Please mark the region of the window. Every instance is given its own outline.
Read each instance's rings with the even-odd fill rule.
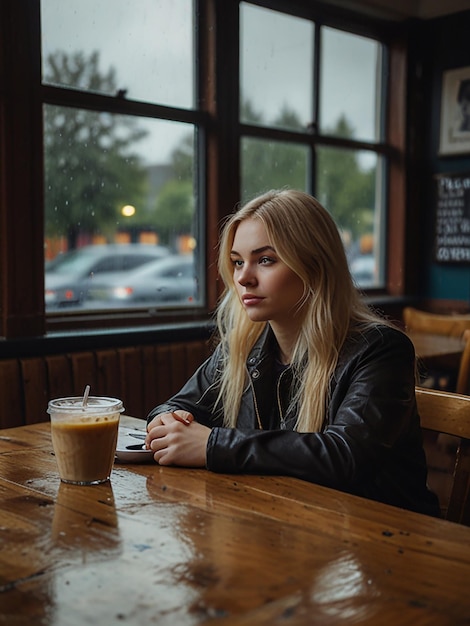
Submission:
[[[49,332],[117,328],[183,322],[206,324],[221,292],[215,264],[220,223],[239,203],[271,187],[293,186],[314,193],[333,214],[343,234],[352,269],[361,287],[375,289],[377,294],[401,296],[405,291],[405,263],[411,247],[406,240],[405,107],[406,56],[399,29],[336,7],[334,11],[311,0],[139,0],[40,0],[29,2],[2,0],[0,7],[0,164],[1,336],[6,338],[43,337]],[[117,246],[119,260],[102,259],[106,271],[93,269],[60,282],[76,253],[76,275],[90,249],[112,251]],[[146,295],[136,287],[149,285],[160,280]],[[385,103],[394,115],[385,126]],[[134,268],[128,250],[138,250]],[[382,77],[395,87],[386,92]]]
[[[358,285],[365,288],[384,286],[384,267],[386,244],[384,228],[385,204],[384,186],[386,163],[383,154],[383,103],[382,98],[383,46],[376,40],[317,24],[312,20],[294,16],[242,2],[240,17],[240,70],[241,74],[240,119],[244,125],[241,143],[241,195],[245,200],[267,189],[288,186],[299,188],[313,193],[332,214],[342,233],[352,272]]]
[[[122,265],[130,260],[126,247],[130,244],[142,247],[141,261],[149,248],[148,259],[153,258],[152,250],[157,249],[166,254],[192,255],[201,243],[199,193],[195,172],[195,158],[198,130],[195,106],[193,3],[189,0],[166,2],[143,0],[137,6],[127,0],[41,0],[42,82],[46,86],[47,102],[43,104],[44,126],[45,234],[46,282],[46,310],[93,308],[94,303],[88,300],[89,284],[95,279],[92,271],[86,279],[87,287],[77,287],[77,275],[69,274],[69,285],[63,281],[54,294],[69,294],[69,299],[52,297],[57,271],[53,260],[91,246],[122,246]],[[182,109],[189,122],[181,121]],[[129,268],[123,266],[120,271],[125,275]],[[128,301],[129,307],[140,303]]]
[[[314,25],[310,21],[242,2],[240,8],[240,49],[241,121],[245,123],[264,125],[293,130],[306,129],[311,121],[314,97],[313,73]]]

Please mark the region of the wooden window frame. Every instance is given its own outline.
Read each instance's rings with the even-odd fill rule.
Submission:
[[[206,166],[200,168],[206,224],[205,239],[207,307],[153,316],[139,312],[110,313],[105,315],[73,313],[59,316],[44,313],[44,261],[42,104],[53,100],[56,105],[59,92],[64,104],[74,104],[75,94],[70,90],[52,91],[51,86],[40,86],[40,0],[2,0],[0,7],[0,265],[0,335],[7,340],[27,339],[65,331],[106,330],[125,327],[157,327],[162,324],[197,324],[210,318],[220,292],[215,261],[220,223],[224,216],[232,211],[239,201],[240,187],[240,138],[247,129],[239,123],[239,35],[238,30],[239,0],[197,0],[198,29],[197,56],[198,109],[195,117],[204,129],[199,158]],[[406,234],[407,182],[405,172],[407,157],[406,122],[407,41],[400,28],[369,20],[346,11],[304,0],[265,0],[255,4],[314,19],[318,23],[375,36],[389,46],[387,141],[383,148],[388,160],[387,247],[394,252],[387,260],[388,281],[384,296],[401,297],[406,294],[406,262],[410,255],[410,246]],[[147,115],[146,104],[135,104],[138,114]],[[101,106],[103,96],[95,95],[88,101]],[[170,111],[161,106],[158,112],[163,116]],[[117,98],[114,112],[122,112]],[[180,111],[182,121],[187,121],[185,112]]]

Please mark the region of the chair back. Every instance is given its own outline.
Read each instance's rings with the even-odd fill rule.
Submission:
[[[463,394],[470,394],[470,315],[436,314],[410,307],[403,308],[403,320],[406,330],[418,333],[426,333],[456,337],[465,339],[465,345],[457,371],[457,380],[454,389],[456,393]]]
[[[470,526],[470,396],[432,389],[417,387],[416,392],[417,405],[421,421],[421,426],[424,431],[424,439],[428,465],[428,479],[430,487],[436,492],[439,498],[442,512],[445,519]],[[426,438],[426,430],[436,434],[433,438]],[[439,445],[439,437],[443,435],[447,436]],[[442,458],[448,456],[450,461],[446,458],[443,467]],[[445,476],[445,464],[449,470]],[[450,444],[448,436],[452,437]]]
[[[456,386],[456,392],[460,394],[470,395],[470,329],[466,329],[463,335],[465,346],[461,357]]]
[[[417,332],[424,332],[433,334],[457,337],[462,337],[465,331],[470,328],[470,315],[455,314],[440,314],[432,313],[411,307],[405,307],[403,310],[403,320],[406,330]]]

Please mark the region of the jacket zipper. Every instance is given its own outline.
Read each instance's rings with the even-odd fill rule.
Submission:
[[[284,374],[286,370],[283,370],[278,378],[277,383],[277,398],[278,408],[280,420],[280,426],[281,430],[286,430],[286,423],[285,418],[283,414],[281,403],[280,393],[280,389],[281,379]]]
[[[286,430],[286,423],[285,418],[283,414],[280,395],[280,387],[281,379],[287,369],[281,372],[281,373],[277,381],[277,387],[276,392],[278,408],[280,420],[280,430]],[[260,430],[264,430],[261,422],[255,388],[252,381],[251,374],[249,377],[250,383],[252,390],[255,410],[258,426]]]
[[[255,389],[252,381],[250,373],[249,372],[249,377],[251,389],[252,389],[254,404],[255,412],[259,429],[263,431],[263,428],[260,417],[256,395]]]

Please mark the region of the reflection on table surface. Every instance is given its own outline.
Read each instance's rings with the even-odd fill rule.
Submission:
[[[239,625],[358,624],[434,624],[439,626],[462,623],[470,616],[468,577],[470,570],[470,528],[389,507],[293,479],[278,477],[234,476],[216,474],[203,470],[158,467],[154,464],[115,466],[110,483],[91,487],[63,485],[59,481],[52,450],[48,423],[0,431],[0,604],[3,623],[62,625],[103,624],[162,624],[170,626],[205,624]],[[141,421],[123,417],[123,423],[143,425]]]

